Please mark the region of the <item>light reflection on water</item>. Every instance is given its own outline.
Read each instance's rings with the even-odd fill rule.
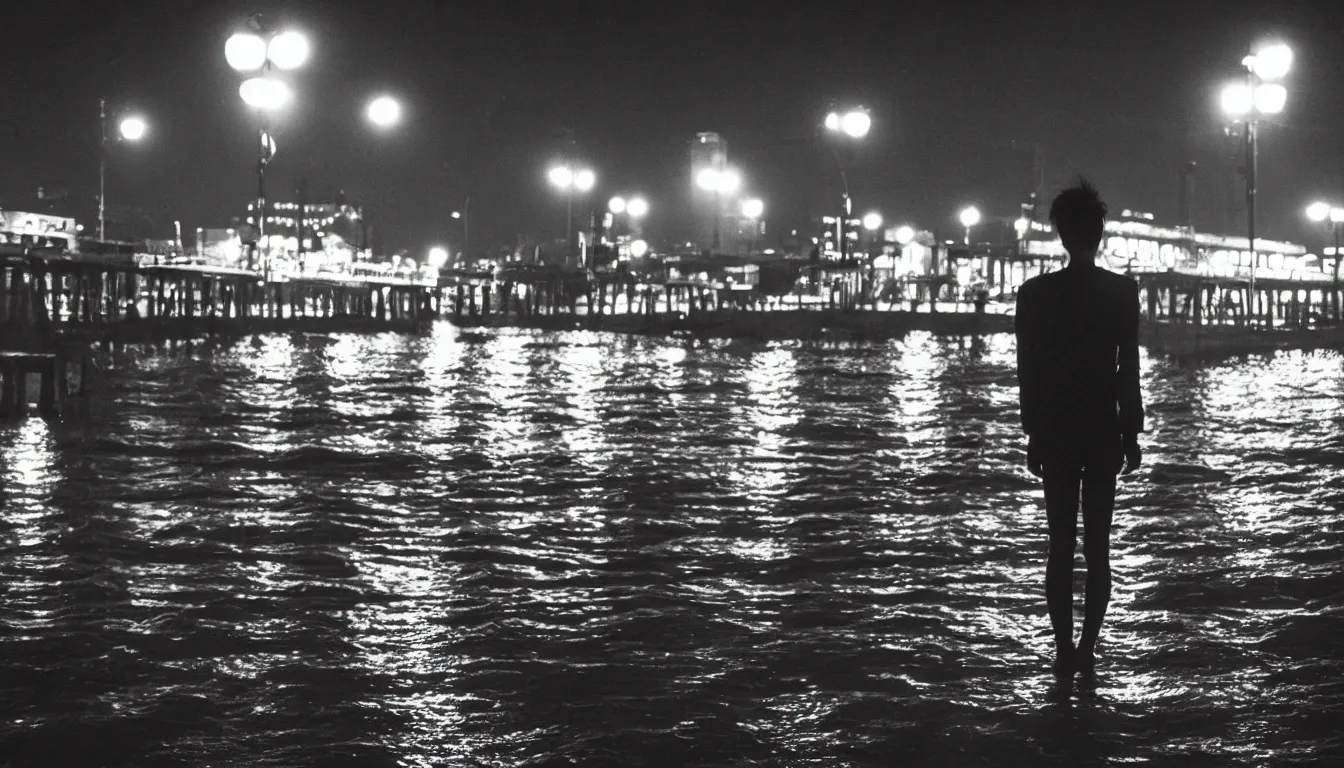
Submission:
[[[1010,337],[943,342],[924,335],[876,345],[665,341],[588,334],[461,333],[442,324],[425,336],[278,337],[131,359],[113,377],[107,412],[94,425],[48,425],[37,418],[0,426],[3,491],[0,630],[1,747],[20,764],[147,764],[167,760],[258,765],[696,765],[1083,764],[1143,761],[1263,764],[1344,755],[1335,723],[1344,710],[1341,678],[1344,424],[1339,355],[1297,353],[1188,369],[1145,358],[1142,370],[1150,414],[1146,470],[1120,484],[1114,537],[1114,592],[1099,682],[1067,692],[1051,684],[1042,589],[1044,541],[1041,489],[1023,470]]]

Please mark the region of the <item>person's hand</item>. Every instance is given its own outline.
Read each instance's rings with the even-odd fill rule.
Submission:
[[[1142,462],[1142,453],[1136,433],[1135,435],[1125,435],[1123,443],[1123,449],[1125,460],[1125,466],[1120,474],[1127,475],[1132,473],[1140,467]]]
[[[1043,477],[1041,449],[1035,438],[1029,437],[1027,448],[1027,464],[1029,472],[1038,477]]]

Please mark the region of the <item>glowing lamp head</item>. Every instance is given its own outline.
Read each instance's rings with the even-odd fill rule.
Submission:
[[[119,135],[124,139],[130,141],[137,141],[144,137],[147,131],[147,124],[145,120],[139,117],[132,116],[122,120],[119,125]]]
[[[961,212],[959,217],[961,224],[965,227],[972,227],[978,224],[981,219],[981,215],[978,209],[974,206],[969,206]]]
[[[448,257],[448,251],[442,247],[437,246],[430,249],[427,256],[427,264],[435,269],[443,267],[447,263]]]
[[[292,99],[292,93],[289,88],[284,82],[268,77],[255,77],[247,80],[240,86],[240,95],[246,104],[255,108],[266,110],[274,110],[284,106]]]
[[[896,230],[896,242],[902,246],[907,245],[913,241],[915,237],[915,232],[911,226],[903,225]]]
[[[1252,56],[1246,58],[1247,66],[1260,78],[1266,80],[1276,80],[1285,76],[1292,67],[1293,59],[1293,53],[1291,48],[1285,44],[1279,43],[1261,45]]]
[[[1232,117],[1240,117],[1249,113],[1254,105],[1251,91],[1245,83],[1230,83],[1223,88],[1220,97],[1220,104],[1224,113]]]
[[[462,214],[458,211],[453,211],[450,216],[454,219],[460,219]]]
[[[1331,214],[1331,207],[1328,203],[1322,202],[1315,202],[1307,207],[1306,212],[1308,219],[1314,222],[1324,222]]]
[[[595,184],[595,174],[592,170],[584,169],[575,173],[573,177],[573,182],[576,189],[580,191],[585,192],[593,188]]]
[[[574,173],[568,166],[559,166],[551,169],[548,173],[548,178],[552,184],[560,188],[565,189],[569,188],[574,179]]]
[[[1276,83],[1260,84],[1255,88],[1254,99],[1254,107],[1257,112],[1263,114],[1277,114],[1283,111],[1286,104],[1287,93],[1285,87]]]
[[[834,131],[840,130],[842,120],[840,115],[835,112],[830,112],[825,119],[825,126],[827,130]]]
[[[646,215],[649,207],[647,201],[639,196],[630,200],[626,206],[626,213],[632,218],[640,218]]]
[[[648,244],[643,240],[635,240],[630,245],[630,252],[632,256],[637,258],[642,257],[648,253]]]
[[[1030,223],[1028,219],[1023,216],[1015,221],[1014,228],[1019,237],[1024,236],[1030,228]]]
[[[400,122],[402,109],[398,101],[389,96],[384,95],[373,99],[367,107],[367,118],[373,124],[381,128],[388,128],[394,126]]]
[[[697,173],[696,182],[699,187],[707,191],[715,191],[718,187],[718,171],[712,168],[704,168]]]
[[[610,199],[608,206],[609,211],[618,215],[624,213],[627,208],[627,204],[624,198],[617,196]]]
[[[261,69],[265,64],[267,56],[267,45],[259,36],[249,33],[236,33],[227,40],[225,47],[226,60],[233,69],[240,71],[253,71]]]
[[[298,32],[290,31],[284,31],[273,37],[267,47],[266,58],[276,67],[283,70],[290,70],[299,68],[305,63],[309,55],[310,50],[307,38]]]
[[[881,215],[875,212],[870,212],[863,217],[862,222],[863,227],[870,231],[874,231],[881,227],[883,220]]]
[[[871,116],[864,110],[855,110],[847,113],[841,118],[841,128],[845,134],[853,138],[861,138],[867,135],[871,127]]]
[[[753,220],[758,219],[762,216],[764,207],[763,201],[757,198],[743,200],[741,207],[742,213],[745,217]]]

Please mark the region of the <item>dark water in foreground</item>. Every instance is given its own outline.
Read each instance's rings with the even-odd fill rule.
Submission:
[[[127,360],[94,426],[53,428],[36,419],[0,426],[0,762],[14,765],[789,766],[904,765],[1273,764],[1344,759],[1344,362],[1335,354],[1298,354],[1186,370],[1145,361],[1148,467],[1121,485],[1114,535],[1115,591],[1098,684],[1069,692],[1052,689],[1043,590],[1044,525],[1040,487],[1023,471],[1010,338],[944,343],[923,335],[884,345],[697,343],[589,335],[462,334],[442,326],[430,337],[281,337]]]

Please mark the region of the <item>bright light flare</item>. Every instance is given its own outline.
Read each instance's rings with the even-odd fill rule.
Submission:
[[[298,69],[307,61],[310,51],[308,40],[304,35],[294,31],[287,31],[277,34],[268,44],[266,57],[279,69],[286,70]]]
[[[1257,76],[1265,80],[1276,80],[1282,78],[1290,71],[1293,61],[1293,51],[1288,45],[1280,43],[1261,45],[1254,55],[1248,58],[1248,65]]]
[[[119,133],[122,138],[129,141],[137,141],[144,137],[147,132],[148,126],[145,120],[136,116],[131,116],[122,120],[119,125]]]
[[[1330,221],[1335,224],[1344,223],[1344,208],[1332,208],[1329,215]]]
[[[841,120],[841,128],[845,134],[853,138],[862,138],[869,133],[872,121],[870,115],[864,110],[855,110],[845,114]]]
[[[743,201],[741,207],[742,213],[745,217],[753,220],[758,219],[762,216],[764,208],[763,200],[756,198],[752,198]]]
[[[896,230],[896,239],[897,243],[903,246],[908,244],[914,240],[915,236],[915,232],[913,228],[907,225],[903,225]]]
[[[721,170],[706,167],[697,174],[697,183],[702,189],[723,194],[731,194],[737,191],[741,185],[741,175],[736,171],[731,169]]]
[[[573,172],[568,166],[559,166],[551,169],[548,173],[548,178],[552,184],[560,188],[565,189],[569,188],[573,181]]]
[[[225,47],[226,60],[233,69],[240,71],[254,71],[262,68],[266,62],[267,54],[267,45],[259,36],[249,33],[236,33],[227,40]]]
[[[836,131],[840,130],[841,124],[841,118],[839,114],[835,112],[830,112],[825,119],[825,127],[831,131]]]
[[[978,224],[981,219],[981,212],[974,206],[970,206],[961,211],[959,217],[961,224],[965,227],[972,227]]]
[[[881,227],[883,220],[882,216],[876,212],[870,212],[863,217],[862,222],[863,227],[870,231],[874,231]]]
[[[1244,116],[1250,112],[1253,106],[1253,101],[1250,89],[1247,84],[1238,82],[1226,85],[1221,92],[1220,101],[1221,108],[1225,114],[1234,117]]]
[[[1307,207],[1306,212],[1308,219],[1314,222],[1324,222],[1331,214],[1331,207],[1328,203],[1322,202],[1315,202]]]
[[[635,197],[628,202],[626,208],[626,212],[631,218],[636,219],[641,218],[647,214],[649,209],[649,205],[645,199],[640,197]]]
[[[1262,84],[1256,87],[1254,103],[1256,111],[1262,114],[1277,114],[1283,111],[1286,104],[1287,91],[1283,85],[1272,83],[1270,84]]]
[[[429,249],[427,257],[427,264],[436,269],[441,268],[446,264],[449,256],[447,249],[440,246],[436,246]]]
[[[292,98],[292,93],[289,88],[284,82],[268,77],[255,77],[247,80],[240,85],[240,95],[246,104],[253,107],[266,110],[277,109],[287,104]]]
[[[626,200],[621,197],[617,196],[610,199],[608,206],[610,212],[618,215],[624,213],[627,208]]]
[[[372,100],[367,107],[367,117],[371,123],[378,127],[385,128],[393,127],[400,122],[402,111],[400,103],[390,96],[383,95]]]
[[[636,258],[643,257],[648,251],[648,245],[643,239],[633,241],[630,245],[630,252],[632,256]]]
[[[586,169],[582,169],[574,174],[574,185],[577,190],[586,192],[594,187],[595,183],[595,174],[592,170]]]

